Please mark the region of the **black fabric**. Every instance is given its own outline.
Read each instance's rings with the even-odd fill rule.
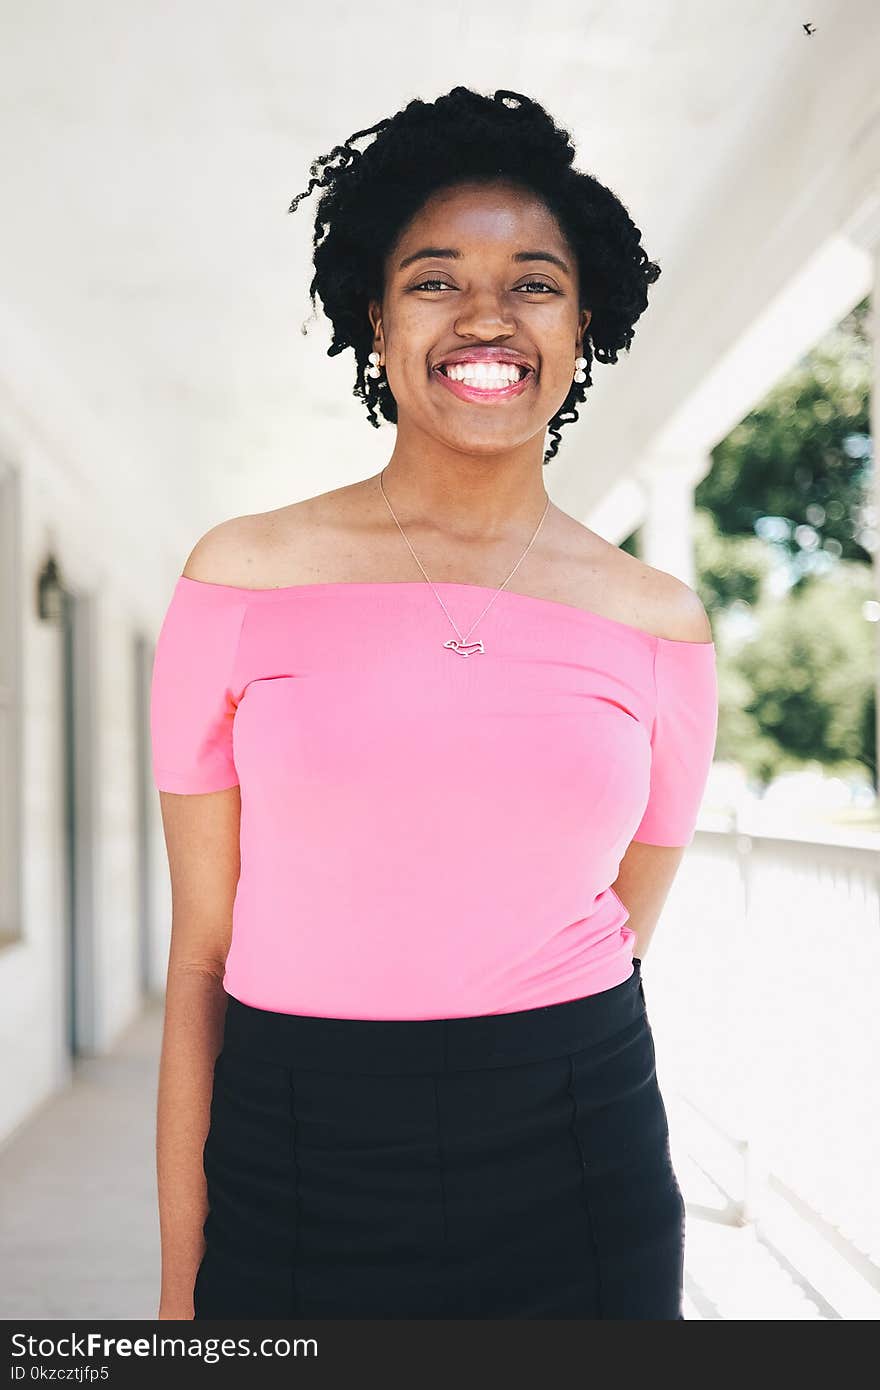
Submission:
[[[315,1018],[254,1009],[229,995],[223,1045],[215,1066],[210,1128],[203,1152],[210,1210],[204,1228],[207,1247],[195,1281],[195,1318],[584,1318],[681,1319],[685,1209],[670,1157],[666,1109],[656,1079],[654,1049],[638,958],[630,978],[608,991],[546,1007],[482,1017],[391,1021]]]

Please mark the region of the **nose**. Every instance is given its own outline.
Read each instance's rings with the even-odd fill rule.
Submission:
[[[487,288],[482,290],[476,288],[460,302],[454,326],[459,336],[491,339],[501,337],[513,336],[517,330],[517,323],[503,296]]]

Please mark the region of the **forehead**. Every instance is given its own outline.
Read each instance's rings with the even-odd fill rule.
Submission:
[[[494,243],[506,250],[539,234],[549,249],[565,250],[566,243],[557,219],[539,195],[516,185],[504,183],[488,184],[462,183],[434,192],[401,232],[396,248],[404,253],[430,233],[432,240],[442,235],[442,244],[455,246],[466,251],[470,245],[478,245],[483,252]]]

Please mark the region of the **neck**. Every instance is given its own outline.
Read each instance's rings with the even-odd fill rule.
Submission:
[[[402,527],[414,526],[462,541],[503,539],[515,531],[536,527],[549,501],[543,474],[542,454],[536,452],[533,441],[519,449],[480,458],[445,448],[415,453],[399,440],[386,467],[375,475],[377,490],[380,482],[389,503]]]

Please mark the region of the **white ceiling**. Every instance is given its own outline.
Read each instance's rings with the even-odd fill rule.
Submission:
[[[321,319],[305,337],[314,195],[288,216],[289,199],[307,185],[310,161],[417,95],[430,100],[455,84],[521,90],[541,100],[575,139],[579,165],[609,184],[632,212],[650,255],[665,267],[655,296],[676,296],[674,272],[693,225],[717,199],[739,150],[759,136],[761,115],[808,64],[821,76],[822,52],[847,5],[786,0],[664,0],[449,3],[425,11],[401,0],[295,5],[274,0],[92,0],[87,5],[33,0],[5,7],[0,78],[5,209],[0,224],[3,309],[8,320],[21,322],[99,421],[125,469],[179,497],[188,529],[318,492],[381,467],[393,447],[393,427],[374,431],[351,393],[353,356],[325,357],[329,336]],[[557,477],[589,446],[584,421],[563,431]],[[594,393],[600,401],[611,369],[596,364]],[[818,26],[811,40],[800,27],[807,18]]]

